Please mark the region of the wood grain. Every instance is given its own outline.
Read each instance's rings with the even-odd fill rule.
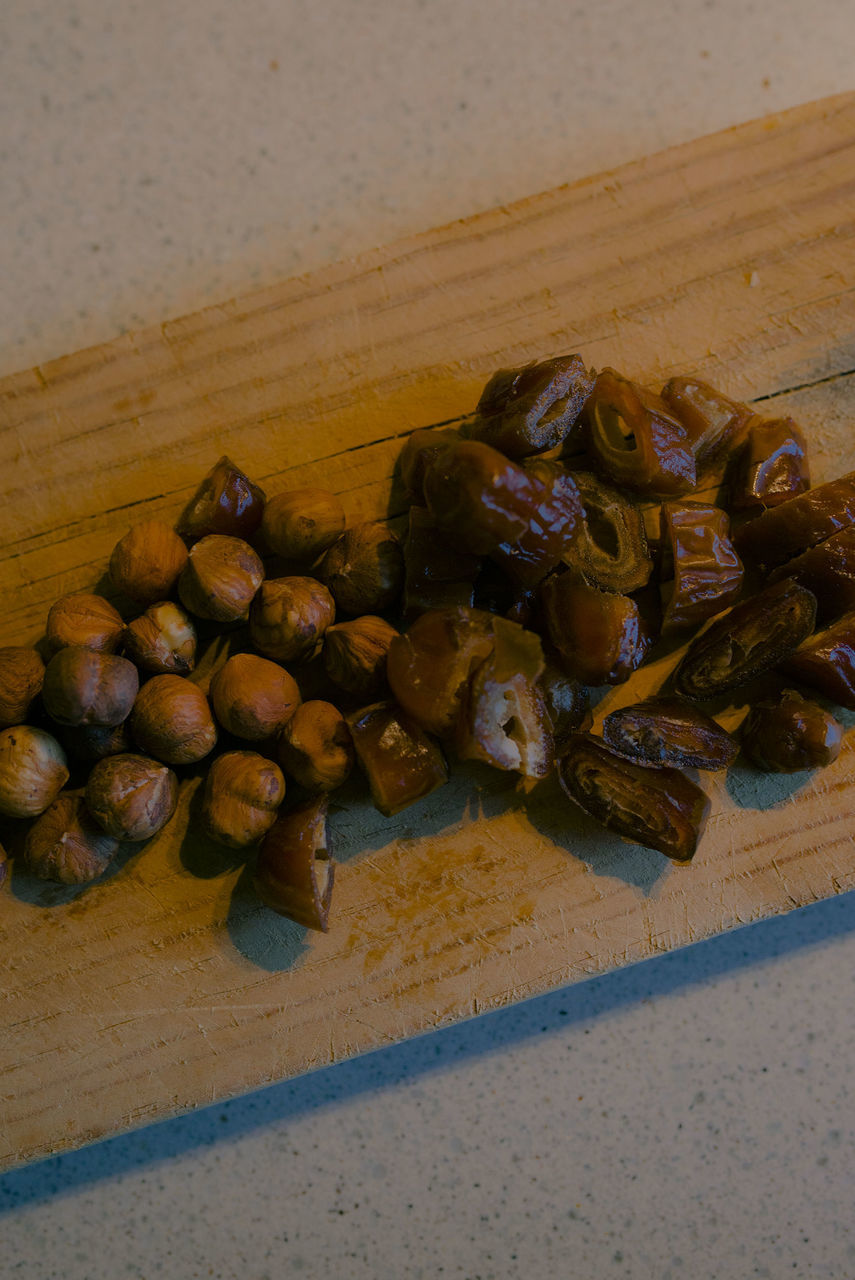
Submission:
[[[226,451],[271,492],[318,481],[342,493],[351,519],[395,513],[392,467],[402,438],[414,428],[465,416],[495,367],[572,349],[654,384],[677,371],[696,371],[741,397],[763,400],[800,418],[812,442],[817,480],[855,466],[855,95],[845,95],[738,128],[445,228],[0,381],[0,585],[5,603],[0,643],[34,642],[56,595],[98,583],[115,540],[138,518],[176,513],[214,459]],[[745,770],[708,780],[714,812],[695,863],[686,869],[607,836],[569,809],[550,781],[527,794],[511,777],[458,768],[450,785],[393,821],[382,819],[350,785],[332,816],[339,865],[331,933],[316,937],[258,907],[245,869],[229,865],[194,832],[199,778],[186,778],[177,819],[153,843],[127,851],[111,874],[83,894],[36,884],[17,871],[1,905],[0,1165],[13,1165],[244,1091],[852,887],[855,882],[853,747],[849,739],[838,762],[822,774],[761,785]],[[672,659],[663,659],[631,686],[654,687]]]

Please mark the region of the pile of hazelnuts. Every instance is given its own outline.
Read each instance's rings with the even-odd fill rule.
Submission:
[[[268,906],[311,927],[326,929],[333,879],[327,827],[327,796],[345,781],[359,758],[383,806],[383,728],[374,703],[366,716],[347,714],[324,697],[304,698],[289,668],[322,664],[324,680],[357,708],[383,690],[385,656],[397,630],[380,615],[400,596],[405,567],[399,540],[382,521],[347,526],[345,511],[333,492],[306,488],[267,496],[225,456],[210,471],[174,526],[153,518],[137,523],[116,544],[109,561],[110,597],[89,592],[67,594],[52,605],[40,645],[0,647],[0,818],[30,820],[21,848],[25,866],[38,877],[78,885],[101,877],[123,842],[146,842],[164,827],[177,808],[181,767],[207,764],[200,823],[208,836],[229,849],[249,849],[261,843],[255,874],[257,890]],[[197,670],[197,648],[228,631],[232,652],[207,680]],[[283,810],[287,776],[302,799]],[[0,845],[0,881],[8,863]],[[21,837],[20,824],[11,821],[9,835]]]

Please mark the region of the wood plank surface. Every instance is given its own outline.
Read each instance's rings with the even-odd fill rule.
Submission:
[[[676,372],[695,371],[729,392],[794,414],[809,433],[817,481],[855,465],[855,97],[848,94],[749,124],[427,234],[0,381],[0,644],[35,642],[56,596],[99,583],[111,548],[131,522],[150,515],[175,516],[215,457],[227,451],[270,492],[317,482],[341,493],[351,521],[400,511],[391,473],[402,439],[415,427],[456,420],[469,412],[494,368],[572,350],[655,385]],[[604,834],[570,808],[550,781],[527,791],[511,777],[472,767],[455,769],[451,784],[394,820],[383,819],[350,783],[331,814],[339,868],[329,934],[314,936],[258,906],[248,874],[195,834],[199,777],[184,779],[179,813],[158,839],[125,852],[102,881],[82,893],[36,883],[17,871],[0,899],[0,1166],[9,1166],[252,1089],[855,886],[853,746],[851,733],[836,764],[820,774],[764,781],[742,768],[703,781],[713,798],[712,816],[695,862],[684,868]],[[672,656],[609,697],[608,706],[660,681]]]

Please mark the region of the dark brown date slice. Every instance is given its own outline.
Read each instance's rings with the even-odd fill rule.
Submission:
[[[259,853],[254,876],[255,887],[262,901],[273,910],[309,928],[326,932],[334,878],[334,864],[331,856],[327,817],[328,797],[317,795],[279,817],[264,838]]]
[[[855,612],[849,612],[830,627],[808,638],[782,665],[782,671],[788,676],[804,682],[824,694],[839,705],[855,711]]]
[[[776,507],[769,508],[741,528],[734,538],[737,549],[743,558],[769,568],[776,567],[855,522],[855,470],[833,481],[816,487]]]
[[[754,597],[742,602],[713,623],[692,641],[674,676],[674,686],[677,692],[693,700],[711,699],[735,689],[775,666],[791,654],[813,629],[816,613],[816,598],[810,591],[794,582],[786,581],[769,587]]]
[[[629,594],[646,586],[653,570],[653,562],[649,553],[641,511],[627,496],[590,473],[573,471],[572,476],[576,483],[584,511],[574,537],[561,559],[603,589]]]
[[[393,816],[448,781],[448,769],[440,746],[400,709],[390,702],[378,702],[362,709],[347,718],[357,758],[367,776],[372,800],[376,808],[385,816]]]
[[[475,419],[464,431],[471,438],[481,440],[512,458],[522,458],[551,449],[564,442],[576,423],[583,406],[594,385],[595,374],[587,369],[580,355],[571,354],[510,370],[499,370],[488,382],[478,403]]]
[[[227,456],[222,456],[203,480],[176,523],[176,531],[190,542],[211,534],[227,535],[247,539],[258,529],[262,519],[265,501],[264,491],[250,480]]]
[[[794,580],[811,591],[817,597],[817,619],[823,625],[855,608],[855,524],[841,530],[773,571],[769,576],[769,581]]]
[[[654,768],[629,761],[590,735],[576,735],[558,764],[559,780],[567,795],[602,825],[631,841],[659,851],[676,862],[689,862],[694,855],[710,809],[710,801],[703,791],[676,768]]]
[[[785,773],[825,767],[839,755],[844,727],[817,703],[804,698],[796,691],[787,688],[776,701],[765,701],[752,708],[743,727],[742,744],[744,753],[756,767],[766,772]]]
[[[740,746],[714,719],[683,699],[663,695],[654,697],[617,709],[606,716],[603,723],[603,736],[606,743],[619,753],[639,760],[650,765],[664,765],[715,770],[727,768],[736,757]]]
[[[662,628],[668,631],[697,626],[733,603],[742,589],[743,567],[730,539],[730,522],[726,512],[712,505],[686,501],[665,503],[662,509],[663,540],[669,543],[674,574],[670,595],[663,615]]]
[[[805,438],[795,422],[790,418],[780,419],[758,419],[750,425],[746,441],[735,465],[733,477],[729,484],[729,506],[735,510],[777,506],[807,491],[811,485]]]
[[[696,485],[696,463],[685,428],[660,397],[627,379],[612,369],[606,368],[599,373],[583,412],[589,453],[605,476],[624,487],[647,496],[667,498],[686,493]]]
[[[742,438],[754,412],[748,405],[731,399],[712,386],[692,376],[677,376],[668,381],[662,391],[662,398],[670,410],[683,424],[686,429],[688,442],[696,459],[698,469],[703,470],[714,466],[726,456]]]

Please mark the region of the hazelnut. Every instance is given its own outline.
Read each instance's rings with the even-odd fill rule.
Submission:
[[[8,817],[33,817],[43,812],[54,800],[69,777],[65,754],[55,738],[43,730],[25,725],[0,730],[0,813]]]
[[[232,622],[245,618],[250,605],[264,577],[264,569],[258,554],[242,538],[213,534],[204,537],[191,548],[188,560],[178,580],[178,594],[185,608],[198,617],[221,622]]]
[[[26,837],[24,855],[30,871],[41,878],[68,884],[86,883],[99,878],[119,849],[119,840],[105,832],[88,812],[81,793],[63,792],[32,826]]]
[[[163,601],[149,606],[141,616],[129,623],[125,631],[124,646],[125,652],[137,666],[148,672],[187,674],[194,668],[197,638],[195,627],[189,616],[180,606],[169,601]]]
[[[186,545],[174,530],[164,522],[156,519],[149,519],[136,524],[121,538],[114,548],[109,563],[109,575],[114,586],[126,596],[143,604],[150,604],[164,599],[171,593],[188,557]]]
[[[243,848],[258,842],[273,824],[285,794],[285,781],[281,771],[275,763],[252,751],[237,751],[223,754],[213,761],[207,777],[203,801],[203,819],[208,832],[213,839],[231,848]]]
[[[111,726],[121,723],[130,713],[139,687],[139,677],[136,667],[126,658],[81,647],[68,647],[57,652],[47,665],[42,692],[43,703],[50,716],[61,724],[70,725],[91,724]]]
[[[297,661],[312,658],[319,649],[323,635],[335,616],[335,604],[332,596],[325,586],[312,577],[291,576],[264,581],[250,611],[250,631],[253,643],[267,657],[281,661]]]
[[[266,906],[306,927],[326,932],[334,879],[334,864],[331,856],[326,797],[314,797],[279,817],[265,837],[258,855],[254,879],[256,890]]]
[[[45,667],[40,655],[34,648],[22,646],[0,647],[0,728],[23,723],[26,719],[31,704],[41,690]]]
[[[292,716],[300,701],[299,689],[292,676],[277,663],[250,653],[238,653],[229,658],[220,670],[213,676],[210,687],[210,696],[216,718],[227,731],[242,739],[259,740],[270,737],[280,730]]]
[[[320,489],[304,488],[275,495],[267,500],[261,524],[262,533],[271,550],[282,557],[309,564],[330,547],[343,532],[346,522],[345,512],[338,498],[332,492]]]
[[[344,716],[333,704],[320,700],[310,700],[300,705],[281,733],[278,742],[279,759],[284,771],[308,791],[329,792],[344,784],[353,767],[354,751],[351,736]]]
[[[131,753],[109,757],[98,762],[91,771],[85,790],[85,800],[88,810],[106,833],[120,841],[136,842],[146,840],[158,832],[167,822],[175,810],[178,799],[178,778],[166,765],[141,755]]]
[[[223,455],[205,477],[182,513],[176,525],[177,533],[189,540],[196,540],[210,534],[221,534],[247,539],[257,530],[262,518],[265,496],[263,490],[256,485],[227,457]]]
[[[356,525],[346,531],[327,552],[320,566],[319,577],[329,587],[338,609],[349,614],[379,613],[393,605],[398,600],[404,581],[404,562],[403,551],[398,537],[382,522],[369,522]]]
[[[93,593],[79,592],[63,596],[53,604],[49,612],[46,627],[46,638],[51,651],[55,652],[67,646],[80,646],[106,653],[112,653],[118,648],[124,629],[124,623],[118,611],[103,597]]]
[[[206,756],[213,748],[217,739],[217,732],[207,699],[201,689],[189,680],[176,674],[156,675],[141,687],[130,717],[130,731],[137,746],[157,760],[172,764],[192,763]]]
[[[392,640],[399,634],[394,627],[378,616],[367,614],[353,620],[335,624],[325,632],[323,654],[325,669],[330,679],[342,689],[359,697],[367,696],[379,692],[385,684],[386,657]]]

